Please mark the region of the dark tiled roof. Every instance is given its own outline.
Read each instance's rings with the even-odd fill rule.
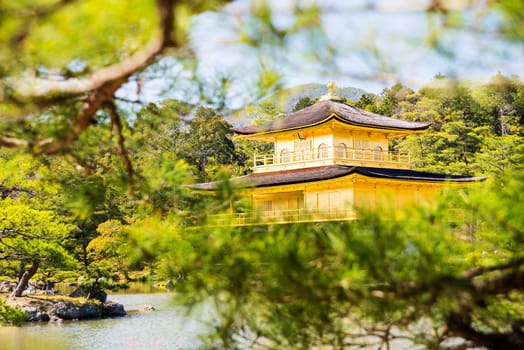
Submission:
[[[303,183],[332,179],[356,173],[368,177],[404,180],[441,182],[468,182],[484,180],[485,177],[458,176],[430,173],[410,170],[358,167],[335,165],[327,166],[297,169],[263,173],[255,173],[231,179],[232,185],[239,187],[261,187]],[[219,186],[220,182],[210,182],[191,185],[190,188],[201,190],[215,190]]]
[[[350,174],[353,167],[334,165],[332,166],[327,166],[288,170],[263,173],[254,173],[244,176],[233,178],[229,181],[235,186],[242,187],[260,187],[301,183],[331,179]],[[215,190],[221,182],[209,182],[192,185],[190,187],[195,189],[206,190]]]
[[[235,128],[234,131],[240,134],[249,134],[273,132],[283,130],[294,129],[320,123],[329,120],[334,114],[343,122],[350,124],[362,126],[370,126],[383,129],[410,130],[420,130],[428,128],[431,123],[413,122],[400,120],[373,113],[348,105],[337,100],[330,99],[328,100],[322,100],[310,106],[288,115],[284,118],[257,125]]]
[[[379,178],[383,178],[400,179],[411,180],[434,181],[463,182],[468,182],[485,180],[487,177],[462,176],[441,174],[410,170],[400,169],[371,168],[365,167],[358,167],[355,172],[365,176]]]

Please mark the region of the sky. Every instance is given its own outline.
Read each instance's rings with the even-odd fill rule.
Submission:
[[[485,82],[499,72],[508,76],[514,74],[524,77],[524,43],[511,43],[502,39],[496,29],[502,18],[496,14],[486,14],[481,6],[461,12],[461,25],[466,28],[454,28],[455,16],[448,17],[450,26],[442,31],[442,17],[429,16],[424,10],[429,1],[421,0],[315,0],[321,10],[320,23],[322,30],[302,30],[287,36],[281,41],[275,41],[274,37],[258,30],[262,27],[249,20],[249,14],[257,0],[238,0],[227,6],[222,13],[204,13],[194,18],[191,33],[192,46],[199,58],[198,74],[212,87],[221,76],[231,80],[228,97],[232,108],[237,107],[255,96],[258,74],[262,68],[280,73],[280,85],[284,88],[314,82],[324,84],[331,80],[341,87],[356,87],[375,93],[398,82],[417,89],[429,83],[435,75],[441,74],[464,81]],[[272,12],[271,20],[277,30],[289,30],[295,22],[294,2],[290,0],[269,0]],[[255,48],[239,39],[239,31],[258,38]],[[172,64],[171,69],[181,85],[184,77],[180,65]],[[460,9],[473,0],[449,0],[448,4],[456,9]],[[435,45],[429,44],[432,37],[439,38]],[[303,0],[298,4],[313,3],[313,0]]]

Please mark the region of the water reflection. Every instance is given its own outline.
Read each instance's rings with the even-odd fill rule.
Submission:
[[[207,308],[202,308],[187,316],[184,310],[174,304],[170,293],[148,293],[146,294],[120,294],[110,295],[109,299],[123,303],[129,315],[122,318],[82,321],[72,321],[59,324],[40,324],[36,323],[17,328],[8,327],[0,328],[0,349],[30,350],[89,349],[194,349],[203,346],[198,336],[206,331],[206,320],[210,320],[212,316]],[[144,304],[154,305],[156,311],[148,313],[138,313],[137,309]]]

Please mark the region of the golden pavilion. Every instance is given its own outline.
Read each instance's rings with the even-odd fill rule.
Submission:
[[[233,130],[242,138],[274,143],[273,154],[254,155],[254,165],[252,174],[234,178],[230,181],[250,200],[252,212],[232,213],[224,223],[234,224],[279,223],[306,221],[347,220],[355,219],[357,208],[399,208],[416,203],[431,202],[446,187],[461,187],[484,178],[465,176],[454,176],[410,170],[410,152],[390,152],[390,140],[421,132],[429,127],[430,123],[404,121],[372,113],[349,105],[333,94],[331,86],[327,95],[322,96],[315,104],[276,120],[261,124],[236,128]],[[217,181],[193,185],[195,189],[213,191],[218,187]]]

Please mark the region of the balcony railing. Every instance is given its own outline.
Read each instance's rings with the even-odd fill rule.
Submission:
[[[287,152],[281,152],[280,154],[258,155],[254,154],[254,167],[259,167],[297,163],[312,162],[322,160],[331,160],[335,162],[342,162],[354,161],[366,163],[391,163],[408,165],[410,162],[410,156],[409,152],[394,152],[375,149],[367,149],[336,147],[325,147],[314,150]]]
[[[311,222],[334,221],[351,220],[355,220],[355,212],[349,209],[335,208],[325,208],[323,209],[303,209],[272,211],[237,213],[218,214],[209,216],[209,224],[216,226],[241,226],[267,224],[283,224],[288,223]]]

